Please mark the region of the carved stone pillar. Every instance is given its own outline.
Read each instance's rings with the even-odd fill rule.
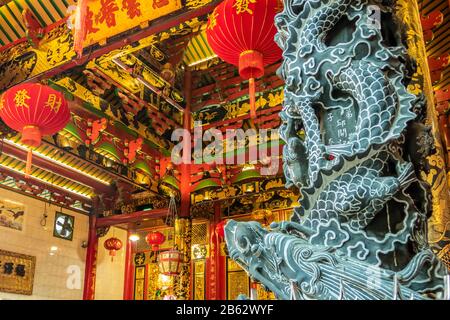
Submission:
[[[431,225],[441,225],[447,214],[447,186],[445,180],[444,165],[439,143],[435,153],[433,129],[435,122],[431,96],[426,64],[416,57],[424,57],[424,47],[418,17],[417,4],[404,0],[338,0],[302,1],[284,0],[284,10],[274,19],[279,32],[275,38],[285,54],[279,73],[286,82],[280,136],[284,140],[283,167],[288,185],[299,187],[301,196],[290,220],[271,224],[270,232],[255,223],[229,221],[225,228],[225,236],[230,257],[246,269],[254,279],[273,292],[278,299],[340,299],[344,300],[429,299],[443,298],[446,269],[429,246],[427,219],[432,216]]]

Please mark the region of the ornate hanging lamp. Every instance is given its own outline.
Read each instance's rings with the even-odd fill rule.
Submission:
[[[170,249],[159,254],[158,263],[159,269],[161,274],[168,276],[172,276],[180,274],[181,267],[184,260],[183,255],[179,250],[175,249]]]
[[[22,134],[21,142],[30,147],[28,153],[25,173],[25,177],[29,176],[31,172],[32,154],[32,148],[38,147],[41,143],[42,136],[55,134],[64,128],[70,120],[70,112],[66,101],[63,94],[47,86],[36,83],[25,83],[13,87],[7,90],[2,96],[0,100],[0,116],[6,125]]]
[[[219,178],[212,178],[209,172],[207,170],[203,175],[202,179],[193,185],[191,189],[191,193],[195,195],[202,195],[201,201],[206,201],[215,200],[216,196],[216,192],[222,188],[221,182]]]
[[[251,0],[247,1],[233,0],[226,0],[216,7],[214,11],[210,16],[206,30],[208,43],[216,54],[223,60],[239,67],[239,73],[243,79],[249,80],[250,107],[251,118],[256,119],[256,101],[255,94],[256,90],[255,79],[264,75],[264,67],[275,62],[281,58],[281,51],[274,40],[275,35],[277,31],[274,22],[274,17],[282,8],[282,3],[278,0]]]
[[[166,170],[165,174],[163,176],[160,180],[158,184],[158,190],[161,194],[166,195],[172,198],[172,197],[176,199],[180,197],[180,193],[179,182],[175,176],[175,174],[172,165],[170,164]]]
[[[243,167],[245,168],[241,172],[232,178],[231,181],[232,185],[236,185],[241,187],[242,194],[247,194],[251,193],[256,192],[257,182],[263,180],[264,178],[257,169],[254,168],[254,166]]]

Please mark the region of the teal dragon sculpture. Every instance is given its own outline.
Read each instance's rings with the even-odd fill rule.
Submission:
[[[444,297],[444,284],[448,271],[432,252],[427,240],[427,220],[431,214],[430,186],[420,179],[420,171],[427,171],[426,158],[435,151],[430,127],[425,124],[426,98],[408,93],[407,87],[416,68],[415,63],[407,54],[406,42],[401,22],[396,20],[394,0],[284,0],[284,10],[274,18],[278,31],[276,40],[283,51],[283,61],[278,73],[285,81],[285,96],[281,118],[280,136],[286,143],[283,153],[283,167],[288,187],[299,187],[301,196],[290,221],[272,224],[269,232],[256,223],[228,221],[225,230],[229,256],[244,268],[254,280],[259,282],[281,299],[436,299]]]

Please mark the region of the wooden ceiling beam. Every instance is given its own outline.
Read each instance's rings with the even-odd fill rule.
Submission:
[[[125,214],[109,216],[101,218],[97,218],[96,223],[96,228],[100,228],[123,224],[140,222],[146,219],[150,219],[163,218],[167,216],[169,212],[169,208],[165,208],[161,209],[157,209],[145,211],[141,211],[129,214]]]
[[[82,184],[92,188],[96,193],[105,194],[112,194],[113,190],[111,186],[104,184],[97,180],[86,175],[81,174],[76,171],[60,165],[56,162],[49,161],[35,154],[33,157],[33,165],[47,171],[58,174],[71,180],[76,181]],[[6,141],[3,141],[3,153],[5,154],[24,161],[25,162],[27,158],[27,151],[18,148],[10,144]]]
[[[76,201],[80,201],[82,204],[90,206],[84,209],[87,211],[92,207],[92,200],[80,196],[57,187],[57,186],[38,180],[34,179],[31,177],[27,180],[19,173],[8,168],[2,167],[1,166],[0,171],[3,176],[9,176],[13,178],[16,182],[21,181],[27,181],[31,185],[36,186],[42,190],[40,191],[47,190],[54,194],[61,194],[66,196]],[[42,198],[32,193],[27,192],[21,189],[17,189],[6,186],[0,184],[0,187],[6,188],[12,191],[16,192],[42,200]],[[71,210],[78,210],[73,208],[63,204],[63,206]],[[53,201],[51,202],[56,203],[61,206],[62,204],[58,202]],[[43,199],[47,201],[47,199]]]
[[[96,110],[96,114],[87,109],[82,106],[85,101],[75,95],[73,102],[70,102],[70,107],[76,114],[84,119],[93,118],[99,118],[103,117],[118,122],[118,120],[112,118],[105,113],[100,110]],[[108,133],[117,137],[124,140],[126,139],[131,140],[142,135],[139,132],[129,128],[135,135],[130,135],[118,129],[114,126],[108,126],[107,133]],[[144,152],[148,153],[148,155],[154,159],[158,159],[162,157],[162,151],[163,147],[159,145],[159,148],[151,148],[148,144],[144,144],[143,149]],[[151,141],[144,137],[142,137],[149,141]],[[122,123],[124,126],[126,125]]]

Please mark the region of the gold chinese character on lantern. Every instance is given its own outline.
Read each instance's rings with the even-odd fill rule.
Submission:
[[[55,94],[50,94],[45,104],[45,107],[48,107],[52,110],[56,112],[58,112],[61,106],[62,102],[61,98],[58,99],[57,95]]]
[[[249,4],[252,3],[256,3],[257,0],[236,0],[235,4],[232,6],[236,8],[237,15],[238,14],[244,13],[246,12],[250,14],[253,14],[253,11],[249,8]]]
[[[217,11],[217,7],[210,16],[209,19],[210,23],[209,24],[208,29],[213,29],[217,24],[217,18],[218,14]]]
[[[25,100],[28,100],[32,98],[28,95],[28,91],[25,89],[24,89],[16,92],[14,99],[14,101],[16,105],[16,107],[24,107],[29,108],[28,102]]]
[[[0,100],[0,110],[4,108],[4,100],[2,97]]]

